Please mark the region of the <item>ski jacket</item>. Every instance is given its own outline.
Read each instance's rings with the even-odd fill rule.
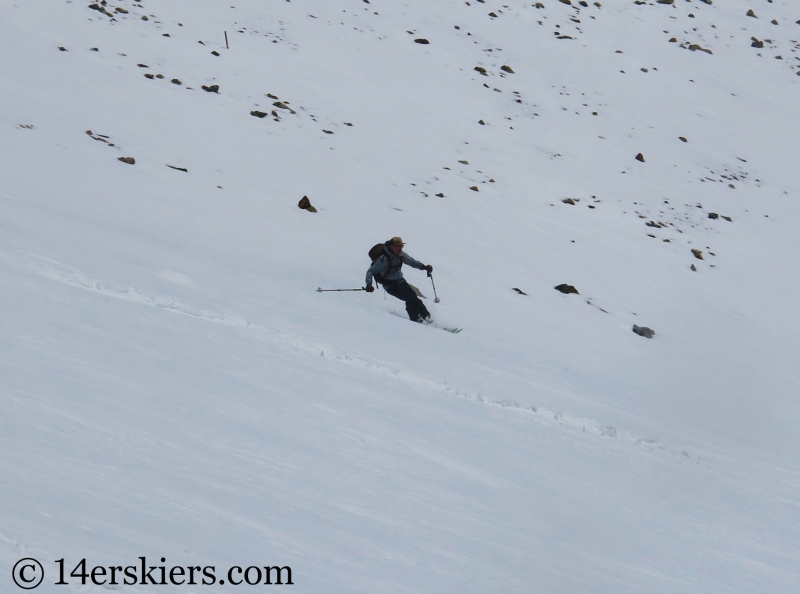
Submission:
[[[383,284],[395,285],[404,279],[401,269],[404,263],[414,268],[424,270],[426,266],[421,263],[402,251],[397,255],[392,254],[385,245],[383,252],[370,267],[366,274],[366,284],[370,286],[375,276],[375,280]]]

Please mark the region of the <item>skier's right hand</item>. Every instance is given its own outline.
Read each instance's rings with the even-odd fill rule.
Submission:
[[[365,288],[365,291],[369,293],[373,292],[374,290],[374,288],[372,284],[367,284]]]

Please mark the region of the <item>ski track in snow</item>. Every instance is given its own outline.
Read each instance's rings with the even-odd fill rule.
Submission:
[[[480,393],[472,393],[458,389],[445,382],[440,382],[421,377],[409,371],[380,364],[358,356],[354,356],[330,346],[309,341],[296,334],[264,327],[237,315],[208,311],[176,301],[171,298],[145,295],[132,287],[124,289],[110,285],[52,259],[32,254],[20,253],[16,256],[0,252],[0,259],[53,281],[99,294],[104,296],[199,319],[208,322],[243,328],[271,336],[275,342],[294,353],[321,357],[327,361],[351,366],[372,373],[397,380],[419,389],[440,393],[474,403],[527,415],[546,427],[575,431],[601,439],[616,439],[620,442],[633,446],[646,446],[648,452],[659,451],[699,463],[706,463],[713,458],[710,454],[690,454],[687,450],[668,446],[654,439],[644,439],[610,425],[589,419],[530,404],[523,404],[516,400],[487,397]]]

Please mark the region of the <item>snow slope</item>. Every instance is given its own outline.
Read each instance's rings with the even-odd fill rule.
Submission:
[[[428,1],[118,2],[105,6],[112,18],[81,3],[0,1],[3,99],[0,103],[0,325],[0,591],[15,591],[11,568],[24,556],[43,561],[46,577],[38,592],[145,592],[147,585],[55,585],[56,559],[106,566],[135,564],[140,556],[169,565],[231,567],[290,565],[300,592],[800,592],[800,491],[797,278],[800,10],[789,0],[594,4]],[[401,303],[381,293],[316,293],[315,288],[361,287],[372,244],[401,234],[412,257],[435,266],[439,305],[423,272],[408,270],[440,324],[466,328],[456,336],[403,321]],[[259,586],[164,586],[164,591],[245,592]],[[634,323],[657,331],[652,341],[630,332]],[[304,194],[319,211],[315,214],[296,208]],[[552,290],[561,282],[577,286],[579,296]]]

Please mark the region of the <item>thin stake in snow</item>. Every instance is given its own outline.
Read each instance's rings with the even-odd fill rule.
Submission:
[[[228,40],[227,31],[224,31],[224,33],[226,44],[226,49],[229,49],[229,45]]]

